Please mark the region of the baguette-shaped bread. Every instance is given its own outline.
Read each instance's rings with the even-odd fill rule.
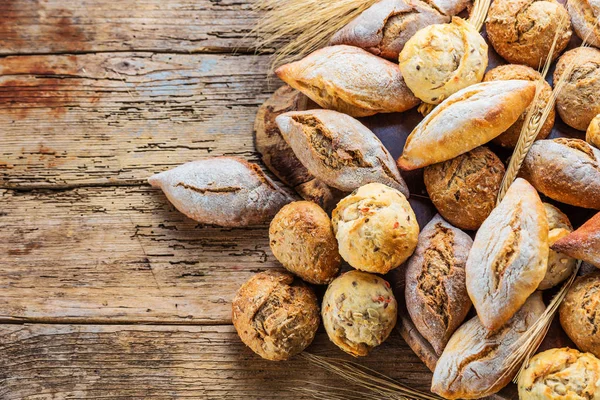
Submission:
[[[534,143],[524,161],[520,176],[526,179],[540,192],[551,198],[560,202],[576,206],[600,210],[600,151],[584,141],[579,139],[558,138],[551,140],[541,140]]]
[[[409,194],[408,189],[397,168],[392,157],[377,137],[359,121],[347,115],[331,110],[310,110],[285,113],[277,117],[276,121],[284,137],[291,147],[298,158],[311,174],[329,186],[348,192],[369,183],[378,182],[398,190],[408,198]]]
[[[284,81],[294,88],[302,92],[323,108],[336,110],[355,117],[369,116],[379,113],[403,112],[416,106],[419,102],[406,85],[397,64],[391,62],[376,56],[360,48],[342,45],[328,47],[318,50],[299,61],[284,65],[276,70],[276,74]]]
[[[535,83],[521,80],[508,80],[506,81],[495,81],[476,84],[463,89],[451,96],[434,109],[413,131],[407,139],[403,153],[398,160],[398,166],[404,170],[413,170],[454,158],[490,141],[501,134],[515,122],[535,97]]]
[[[503,370],[500,365],[515,351],[514,344],[541,316],[546,309],[542,299],[541,292],[536,292],[528,299],[520,310],[500,329],[495,332],[491,332],[485,328],[476,316],[461,326],[453,335],[437,363],[432,380],[432,392],[437,393],[447,399],[479,399],[497,392],[509,383],[518,370],[519,365],[502,377]]]
[[[511,186],[503,200],[482,225],[475,238],[466,266],[466,283],[468,292],[483,326],[490,330],[496,330],[506,323],[521,307],[527,299],[539,286],[546,274],[549,250],[548,237],[548,223],[545,209],[538,194],[530,184],[522,179],[517,179]]]
[[[570,256],[574,258],[582,260],[600,268],[600,213],[598,213],[578,229],[570,234],[557,241],[552,247],[552,249],[559,252]]]
[[[280,188],[266,176],[259,166],[236,157],[216,157],[200,161],[189,162],[173,169],[152,176],[147,180],[152,186],[161,188],[171,203],[181,212],[190,218],[202,223],[231,227],[253,225],[267,222],[286,204],[293,201],[292,197]]]

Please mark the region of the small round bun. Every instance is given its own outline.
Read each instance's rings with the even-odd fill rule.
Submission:
[[[515,64],[508,64],[499,66],[487,72],[484,77],[484,81],[513,80],[518,80],[537,81],[541,78],[541,74],[537,71],[527,66]],[[494,143],[507,148],[514,148],[517,143],[527,115],[531,107],[531,104],[510,128],[492,141]],[[553,108],[537,136],[536,140],[544,139],[551,133],[555,120],[555,109]],[[552,89],[550,85],[544,81],[544,86],[538,100],[538,106],[542,109],[547,105],[552,93]]]
[[[600,114],[598,114],[590,123],[587,130],[586,135],[586,141],[590,144],[600,149]]]
[[[490,7],[486,27],[488,37],[497,53],[512,64],[524,64],[536,69],[543,65],[550,50],[555,37],[556,31],[560,26],[561,20],[567,21],[562,28],[554,53],[555,59],[567,46],[572,34],[567,10],[555,0],[494,0]]]
[[[453,159],[426,167],[424,171],[424,179],[427,191],[431,200],[441,215],[454,226],[468,230],[477,230],[495,207],[501,184],[505,171],[504,165],[492,151],[485,147],[479,147]]]
[[[339,202],[332,215],[333,228],[338,241],[340,254],[352,267],[364,271],[384,274],[402,264],[415,250],[419,233],[419,226],[412,208],[404,195],[398,191],[380,183],[372,183],[361,187]]]
[[[397,304],[389,283],[376,275],[354,270],[343,274],[334,280],[329,286],[323,298],[322,315],[325,329],[331,341],[344,351],[354,356],[366,356],[372,349],[385,341],[396,324],[397,316]]]
[[[573,72],[566,78],[566,83],[557,98],[556,103],[557,111],[564,122],[573,128],[584,131],[588,128],[591,122],[600,112],[600,49],[578,47],[567,52],[558,60],[554,74],[554,85],[557,83],[570,63],[575,62]]]
[[[308,282],[315,284],[327,284],[337,275],[341,262],[337,243],[329,217],[317,204],[306,201],[298,201],[284,206],[277,214],[271,222],[269,232],[270,246],[274,255],[286,269]]]
[[[299,280],[295,280],[291,274],[276,272],[264,272],[255,275],[242,285],[232,302],[232,316],[233,324],[241,340],[256,353],[266,359],[275,361],[288,359],[304,350],[313,340],[319,325],[319,308],[315,294]]]
[[[597,0],[569,0],[567,3],[567,8],[570,15],[574,30],[579,37],[583,40],[586,38],[590,44],[596,47],[600,47],[600,27],[596,22],[600,17],[600,2]]]
[[[576,400],[600,400],[600,360],[590,353],[582,353],[576,350],[568,348],[554,348],[535,355],[521,374],[518,381],[519,400],[561,400],[565,399]]]
[[[566,333],[581,351],[590,352],[599,357],[600,355],[600,271],[596,271],[589,274],[577,278],[567,294],[559,310],[561,324]]]
[[[453,17],[451,24],[438,24],[430,25],[418,31],[405,45],[399,56],[400,69],[407,85],[416,97],[429,104],[438,104],[451,95],[464,88],[473,84],[481,82],[488,63],[488,47],[484,39],[473,26],[461,18]]]

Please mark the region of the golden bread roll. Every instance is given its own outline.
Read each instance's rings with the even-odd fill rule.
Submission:
[[[590,123],[586,133],[586,141],[600,150],[600,114],[598,114]]]
[[[552,249],[567,255],[581,260],[600,268],[600,213],[598,213],[575,231],[557,241],[553,244]]]

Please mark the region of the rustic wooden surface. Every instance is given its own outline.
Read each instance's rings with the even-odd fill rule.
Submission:
[[[278,267],[268,247],[267,228],[229,229],[200,225],[177,212],[160,192],[144,183],[149,175],[188,161],[219,155],[238,155],[253,161],[260,159],[253,146],[252,127],[256,109],[280,84],[267,79],[268,57],[255,55],[248,33],[259,17],[250,10],[252,0],[2,0],[0,6],[0,399],[138,398],[303,398],[289,388],[306,386],[306,381],[348,388],[348,383],[308,365],[303,359],[277,363],[263,361],[240,342],[230,323],[230,301],[240,284],[255,272]],[[431,374],[394,331],[390,340],[361,362],[416,388],[428,389]],[[310,350],[314,353],[347,358],[320,332]]]

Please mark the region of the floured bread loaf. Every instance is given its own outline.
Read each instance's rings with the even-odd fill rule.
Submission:
[[[600,213],[598,213],[578,229],[572,233],[563,237],[552,245],[552,249],[572,257],[582,260],[600,268]]]
[[[596,47],[600,47],[600,27],[597,22],[600,17],[600,0],[569,0],[566,5],[568,11],[571,17],[573,27],[576,33],[582,40],[587,39],[588,43]]]

